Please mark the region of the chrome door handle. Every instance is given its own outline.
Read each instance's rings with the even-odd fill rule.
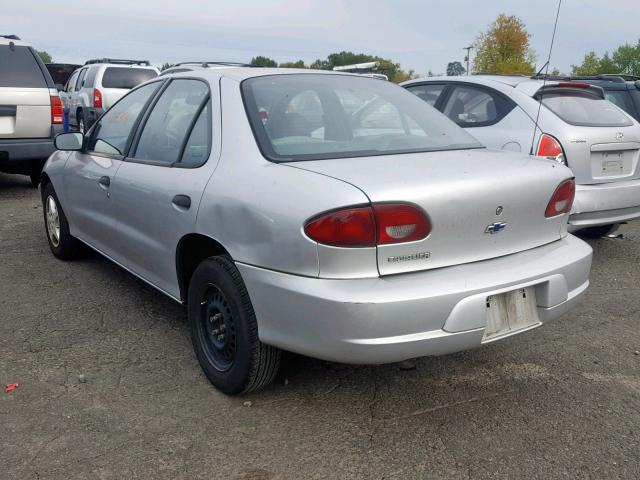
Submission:
[[[101,186],[108,187],[110,186],[110,177],[106,176],[102,176],[99,180],[98,182]]]
[[[185,195],[175,195],[172,201],[173,204],[181,208],[188,209],[190,208],[191,204],[191,200],[189,196]]]

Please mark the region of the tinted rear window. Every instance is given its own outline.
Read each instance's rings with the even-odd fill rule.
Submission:
[[[152,69],[108,67],[105,71],[102,80],[102,86],[105,88],[115,88],[130,89],[143,82],[156,77],[157,73]]]
[[[605,98],[616,105],[624,110],[631,115],[635,114],[634,110],[633,103],[630,92],[626,90],[618,91],[605,90]]]
[[[47,84],[44,77],[34,56],[28,47],[20,46],[14,46],[13,50],[9,45],[0,45],[0,87],[48,88]]]
[[[632,121],[627,115],[608,100],[604,100],[588,92],[570,91],[566,93],[549,93],[544,95],[542,100],[543,104],[563,120],[571,125],[593,127],[620,127],[632,125]]]

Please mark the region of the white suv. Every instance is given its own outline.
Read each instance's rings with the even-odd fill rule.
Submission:
[[[0,171],[29,175],[34,185],[39,182],[41,169],[47,157],[55,150],[53,141],[56,134],[62,132],[63,116],[62,103],[50,74],[33,48],[14,35],[0,35]]]
[[[117,101],[137,85],[155,77],[159,74],[158,69],[150,65],[149,61],[143,60],[125,60],[104,58],[87,61],[84,66],[73,73],[66,85],[66,106],[69,110],[70,122],[78,126],[79,130],[84,132],[107,110]]]

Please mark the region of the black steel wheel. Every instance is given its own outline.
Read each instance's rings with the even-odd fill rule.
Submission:
[[[188,310],[193,347],[199,362],[205,374],[212,384],[224,393],[231,394],[242,394],[260,389],[272,382],[279,369],[281,353],[279,349],[264,344],[259,340],[257,321],[246,287],[235,264],[226,256],[216,256],[204,260],[196,269],[189,284],[188,299]]]

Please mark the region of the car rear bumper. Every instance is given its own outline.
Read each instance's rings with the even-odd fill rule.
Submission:
[[[640,218],[640,180],[624,181],[604,184],[590,185],[577,185],[574,205],[569,220],[569,230],[574,231],[588,227],[613,224]]]
[[[542,323],[555,319],[574,306],[588,287],[592,250],[586,243],[570,235],[563,239],[538,248],[499,258],[440,269],[375,278],[339,280],[303,277],[276,272],[238,263],[256,313],[260,339],[265,343],[313,357],[346,363],[375,364],[394,362],[416,357],[444,354],[481,346],[486,320],[486,304],[488,296],[530,286],[535,288],[538,315]]]

